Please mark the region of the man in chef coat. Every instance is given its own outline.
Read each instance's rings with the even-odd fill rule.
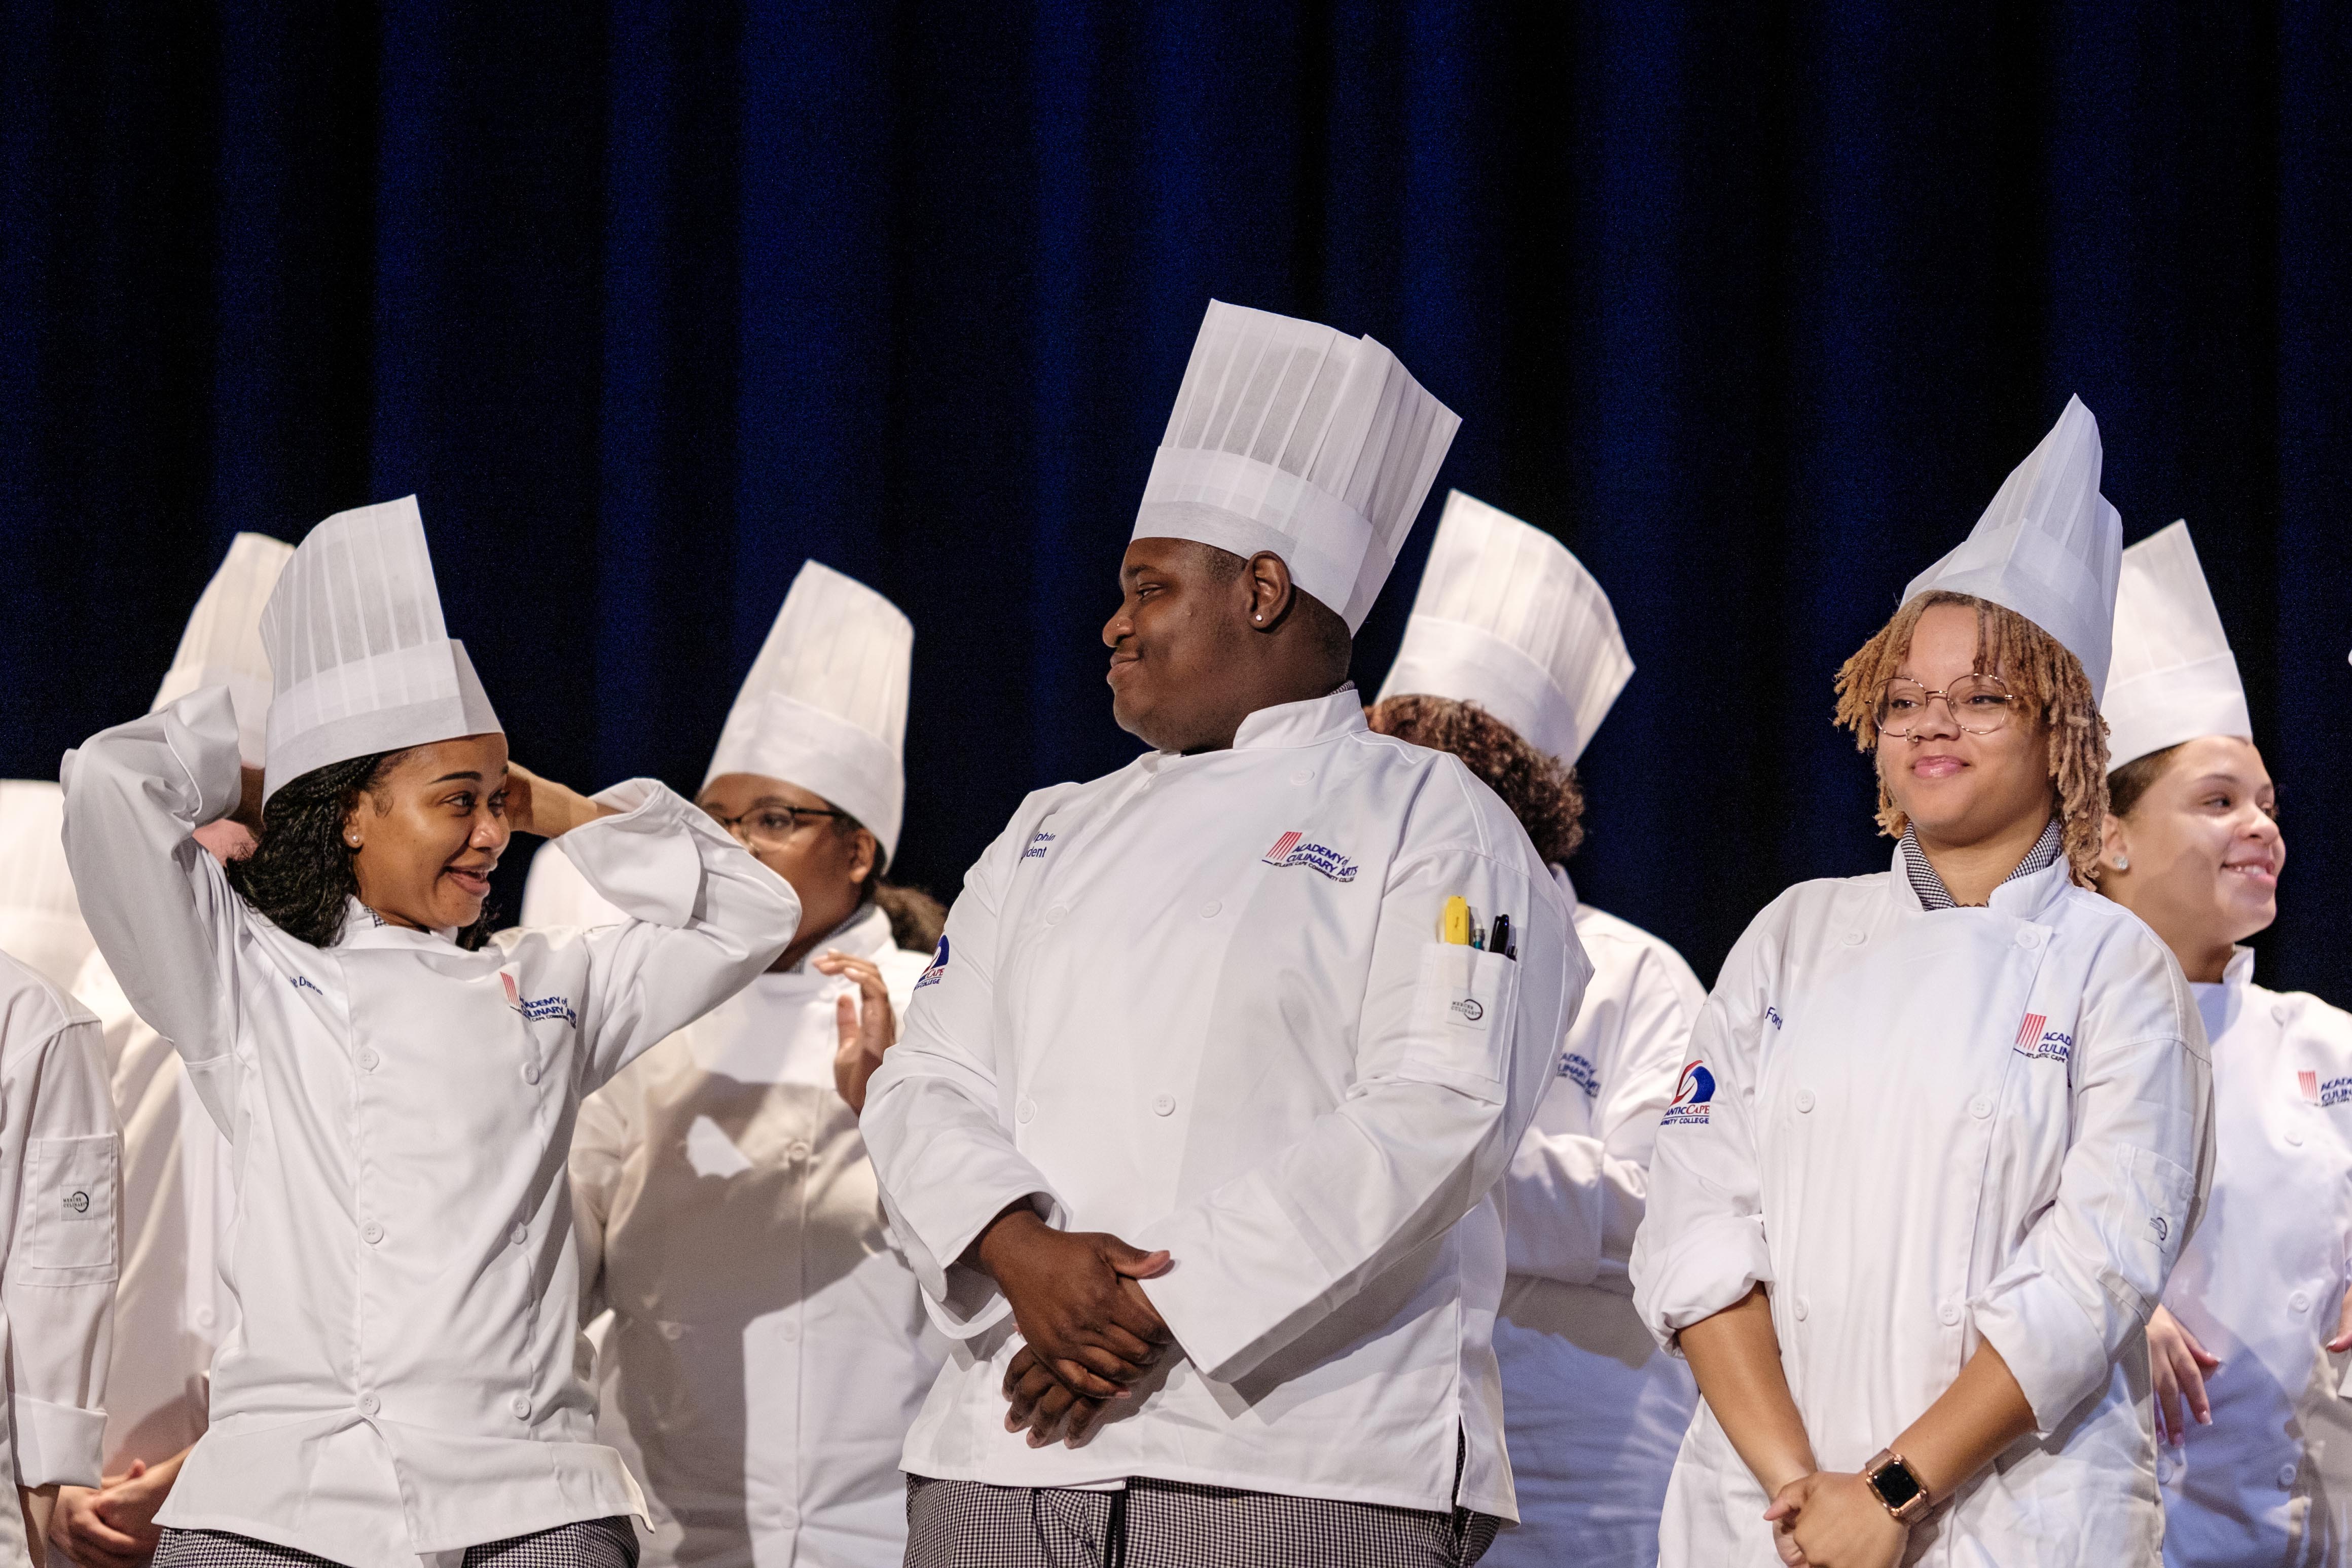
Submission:
[[[121,984],[93,944],[73,983],[73,994],[100,1022],[104,1067],[123,1134],[124,1244],[110,1364],[103,1489],[63,1488],[51,1528],[52,1543],[89,1568],[148,1562],[161,1536],[152,1520],[169,1494],[186,1452],[207,1427],[210,1366],[235,1307],[216,1264],[233,1202],[227,1144],[204,1108],[173,1044],[136,1015]],[[264,766],[270,674],[259,632],[260,613],[293,548],[266,535],[240,532],[198,600],[150,712],[208,685],[226,685],[236,714],[244,766]],[[223,862],[251,850],[251,834],[226,818],[197,831],[197,841]]]
[[[582,1105],[570,1162],[588,1316],[612,1310],[598,1368],[599,1435],[625,1454],[646,1484],[655,1525],[645,1568],[884,1568],[903,1560],[907,1521],[898,1449],[946,1349],[926,1317],[914,1275],[888,1240],[856,1109],[928,955],[899,947],[876,892],[900,831],[912,623],[881,594],[813,560],[798,575],[725,726],[698,801],[799,893],[803,914],[793,945],[749,988],[650,1051]],[[617,917],[560,855],[535,859],[524,925],[605,924]]]
[[[1107,778],[1034,793],[968,875],[898,1043],[874,1077],[863,1125],[893,1221],[953,1350],[908,1439],[909,1563],[1468,1563],[1514,1511],[1491,1330],[1506,1268],[1496,1186],[1536,1108],[1589,973],[1562,895],[1509,811],[1454,758],[1370,734],[1347,670],[1350,639],[1386,576],[1458,423],[1380,344],[1306,322],[1213,302],[1196,344],[1119,572],[1123,600],[1105,628],[1115,717],[1153,749]]]

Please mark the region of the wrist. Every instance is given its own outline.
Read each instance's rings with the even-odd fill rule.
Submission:
[[[1864,1465],[1861,1475],[1865,1489],[1898,1524],[1907,1529],[1934,1507],[1936,1500],[1925,1479],[1909,1461],[1893,1449],[1883,1449]]]
[[[968,1251],[972,1265],[1001,1286],[1003,1282],[1000,1264],[1008,1249],[1015,1247],[1037,1229],[1047,1228],[1026,1197],[1007,1207],[984,1227]]]

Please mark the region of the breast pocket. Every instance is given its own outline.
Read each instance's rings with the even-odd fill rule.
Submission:
[[[1517,964],[1504,956],[1440,942],[1424,949],[1413,998],[1411,1033],[1402,1062],[1402,1076],[1451,1087],[1491,1103],[1504,1102],[1516,1010]]]
[[[75,1138],[34,1140],[30,1145],[25,1181],[24,1212],[27,1261],[37,1268],[79,1270],[96,1270],[111,1279],[116,1266],[120,1149],[114,1134]]]

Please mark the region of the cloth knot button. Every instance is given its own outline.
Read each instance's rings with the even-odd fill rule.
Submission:
[[[787,1152],[789,1157],[794,1162],[805,1160],[810,1157],[812,1147],[806,1141],[795,1140],[788,1145]]]
[[[795,1322],[788,1321],[782,1324],[780,1331],[782,1338],[788,1342],[793,1342],[799,1339],[801,1332],[799,1325]]]
[[[510,1239],[512,1243],[519,1246],[526,1243],[528,1237],[528,1228],[523,1222],[518,1222],[510,1228]]]
[[[357,1055],[357,1062],[362,1071],[372,1071],[379,1065],[380,1059],[377,1053],[371,1049],[362,1049]]]
[[[1864,935],[1859,931],[1850,931],[1844,934],[1843,940],[1845,946],[1861,946],[1864,940]]]
[[[1045,923],[1049,926],[1059,923],[1067,912],[1066,905],[1057,904],[1046,909],[1044,917]]]
[[[1799,1322],[1805,1321],[1809,1315],[1809,1300],[1800,1295],[1793,1303],[1793,1314]]]
[[[529,1062],[524,1065],[521,1071],[523,1079],[527,1083],[535,1084],[540,1081],[541,1070],[536,1062]]]
[[[1214,918],[1221,911],[1222,906],[1220,901],[1211,900],[1202,904],[1200,911],[1201,917],[1204,919]]]
[[[2300,1146],[2305,1140],[2301,1130],[2290,1127],[2284,1134],[2285,1140],[2291,1146]]]
[[[2292,1489],[2297,1473],[2296,1466],[2290,1463],[2281,1465],[2278,1474],[2278,1483],[2282,1488]]]
[[[1954,1327],[1959,1323],[1962,1314],[1960,1307],[1955,1302],[1947,1302],[1940,1308],[1939,1316],[1944,1324]]]
[[[209,1330],[215,1324],[215,1313],[211,1307],[200,1307],[194,1314],[194,1321],[198,1328]]]
[[[783,1506],[778,1510],[776,1517],[780,1527],[789,1529],[796,1527],[799,1521],[799,1512],[794,1507]]]
[[[522,1394],[516,1394],[510,1400],[509,1406],[513,1414],[519,1418],[527,1417],[530,1412],[530,1402],[528,1396]]]
[[[2043,940],[2042,933],[2039,928],[2028,926],[2020,929],[2016,935],[2016,943],[2020,947],[2030,950],[2039,947]]]
[[[1979,1120],[1990,1116],[1993,1108],[1990,1101],[1987,1098],[1979,1096],[1971,1100],[1969,1106],[1969,1113]]]
[[[2307,1293],[2299,1290],[2289,1297],[2289,1306],[2294,1312],[2301,1313],[2308,1311],[2311,1304],[2311,1299]]]
[[[1168,1093],[1162,1092],[1155,1095],[1151,1102],[1151,1108],[1155,1114],[1164,1117],[1171,1114],[1176,1105],[1175,1098]]]
[[[372,1220],[364,1223],[362,1228],[362,1234],[364,1240],[371,1245],[378,1243],[383,1239],[384,1233],[383,1227],[379,1223]]]
[[[1810,1113],[1814,1107],[1817,1102],[1814,1094],[1811,1090],[1800,1090],[1793,1098],[1797,1110],[1801,1113]]]
[[[1035,1113],[1035,1106],[1034,1101],[1024,1096],[1017,1103],[1015,1112],[1016,1117],[1019,1122],[1025,1124],[1033,1120]]]
[[[373,1416],[380,1411],[380,1398],[373,1393],[362,1394],[358,1402],[358,1406],[362,1414]]]

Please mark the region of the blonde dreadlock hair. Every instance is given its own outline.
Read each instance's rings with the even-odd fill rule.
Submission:
[[[1926,611],[1948,603],[1974,611],[1978,628],[1976,671],[1999,675],[2020,699],[2023,720],[2047,725],[2049,770],[2065,859],[2075,884],[2095,887],[2107,803],[2106,730],[2089,682],[2076,656],[2041,628],[2013,610],[1973,596],[1936,590],[1916,597],[1843,665],[1836,678],[1835,724],[1853,731],[1859,751],[1875,752],[1879,738],[1874,714],[1879,693],[1907,654],[1917,623]],[[1900,837],[1908,826],[1907,817],[1894,804],[1881,774],[1877,821],[1887,836]]]

